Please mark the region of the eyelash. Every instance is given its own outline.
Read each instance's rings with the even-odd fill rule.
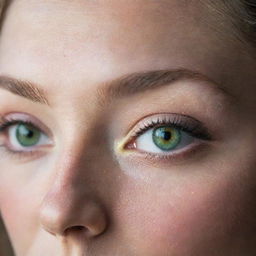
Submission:
[[[36,126],[32,121],[27,120],[25,121],[21,120],[17,120],[13,119],[14,120],[1,120],[0,123],[0,136],[6,132],[6,130],[12,126],[22,124],[26,125],[30,125],[34,127],[39,131],[43,133],[44,133],[41,129]],[[12,150],[6,147],[5,145],[1,144],[0,145],[0,149],[1,147],[5,154],[6,153],[12,156],[23,158],[24,157],[32,157],[37,156],[39,152],[37,151],[32,150],[22,151],[18,151]]]
[[[155,120],[152,118],[144,122],[138,127],[132,133],[129,140],[125,144],[124,148],[131,149],[129,145],[134,143],[136,139],[147,131],[153,128],[156,128],[162,125],[170,126],[181,131],[185,132],[194,137],[205,141],[209,141],[213,139],[208,130],[198,121],[194,119],[194,122],[188,121],[193,118],[182,115],[174,115],[174,117],[159,117]],[[21,120],[4,120],[0,121],[0,135],[4,133],[9,128],[14,125],[21,124],[31,125],[43,133],[42,129],[38,128],[32,121],[28,120],[25,121]],[[39,152],[34,150],[28,151],[16,151],[9,149],[4,145],[0,145],[6,153],[19,157],[32,157],[38,155]],[[167,154],[163,155],[150,153],[143,153],[148,155],[151,158],[155,158],[164,159],[168,158],[170,154],[168,156]]]
[[[5,132],[6,129],[14,125],[21,124],[31,125],[41,131],[41,130],[34,125],[33,122],[27,121],[15,120],[11,120],[9,121],[4,121],[0,122],[0,133]]]
[[[206,128],[198,121],[196,119],[192,125],[190,121],[184,120],[184,118],[189,119],[191,119],[191,117],[174,115],[174,118],[166,117],[163,118],[159,117],[155,120],[150,119],[142,124],[142,128],[141,126],[133,132],[131,136],[132,138],[136,138],[143,134],[145,132],[152,128],[155,128],[162,125],[169,126],[171,126],[184,132],[186,132],[191,135],[199,139],[208,140],[212,140],[212,137]]]
[[[188,116],[182,115],[173,114],[172,117],[158,117],[154,121],[154,117],[141,123],[140,123],[139,127],[135,128],[131,133],[128,140],[124,145],[124,149],[133,150],[137,148],[133,146],[136,144],[136,140],[142,135],[146,132],[152,129],[163,126],[169,126],[184,132],[193,137],[205,141],[212,141],[213,139],[212,135],[211,135],[206,127],[199,121],[195,119]],[[169,159],[171,155],[176,153],[163,154],[146,152],[139,152],[151,159],[161,159],[159,160]]]
[[[188,123],[176,120],[174,121],[169,121],[167,122],[163,120],[159,119],[157,120],[159,121],[153,121],[144,125],[144,127],[140,127],[139,130],[135,131],[134,137],[138,137],[150,129],[155,128],[162,125],[174,127],[174,128],[179,129],[184,132],[186,132],[191,135],[199,139],[207,140],[211,140],[211,136],[205,129],[201,129],[201,127],[199,126],[195,126],[191,127]]]

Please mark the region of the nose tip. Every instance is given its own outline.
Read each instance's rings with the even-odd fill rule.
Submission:
[[[70,203],[58,201],[58,203],[48,202],[50,201],[45,201],[40,210],[40,221],[42,226],[44,230],[53,235],[59,236],[63,236],[67,234],[72,231],[73,232],[85,233],[89,237],[97,236],[101,234],[105,231],[107,224],[106,216],[104,211],[100,205],[96,202],[91,200],[81,204],[77,205],[73,202]]]

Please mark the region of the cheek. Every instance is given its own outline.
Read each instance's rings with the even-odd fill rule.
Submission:
[[[24,189],[24,183],[22,187],[20,184],[13,182],[10,184],[5,184],[5,186],[2,186],[0,196],[0,203],[1,213],[3,217],[8,232],[13,245],[16,251],[21,251],[20,248],[24,248],[29,247],[29,244],[32,240],[37,228],[36,203],[36,189],[31,187],[27,185],[27,189]],[[32,194],[28,191],[34,191]]]
[[[141,184],[132,180],[126,183],[123,189],[119,211],[119,218],[123,225],[123,232],[127,235],[126,239],[134,244],[138,244],[144,254],[151,255],[170,255],[170,251],[178,255],[189,255],[191,251],[199,253],[208,253],[210,249],[214,250],[219,248],[223,249],[232,237],[232,233],[241,231],[241,227],[237,227],[237,223],[242,223],[246,217],[239,209],[244,203],[249,191],[239,189],[240,182],[239,177],[227,177],[221,176],[217,178],[205,178],[186,177],[179,181],[175,180],[154,185],[145,183]]]
[[[44,180],[50,179],[45,174],[45,170],[50,170],[50,164],[44,159],[40,162],[37,161],[33,164],[30,163],[22,166],[18,165],[10,164],[9,160],[1,161],[2,171],[0,174],[0,209],[10,237],[14,245],[18,243],[28,243],[35,234],[39,226],[38,221],[38,212],[45,190]],[[24,230],[29,230],[29,232],[24,232]]]

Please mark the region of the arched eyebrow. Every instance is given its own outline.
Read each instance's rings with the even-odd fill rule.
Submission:
[[[169,85],[177,81],[186,79],[193,80],[205,81],[214,85],[215,88],[221,91],[225,94],[233,97],[225,88],[206,76],[201,73],[186,69],[176,69],[172,70],[164,70],[148,71],[129,74],[110,81],[109,82],[105,82],[103,86],[100,86],[100,90],[98,90],[98,93],[103,102],[107,99],[110,100],[113,98],[126,97],[164,86]],[[31,82],[27,81],[24,81],[6,76],[0,76],[0,89],[4,89],[9,91],[15,94],[26,98],[34,102],[50,105],[47,99],[46,95],[42,89]]]
[[[8,91],[14,94],[25,98],[38,103],[49,105],[49,103],[44,92],[44,91],[34,84],[28,81],[24,81],[7,76],[0,76],[0,89],[3,89]]]
[[[226,95],[233,97],[226,89],[226,88],[207,76],[199,72],[181,68],[182,69],[166,70],[146,71],[144,72],[134,73],[126,75],[106,83],[107,85],[101,90],[105,90],[108,92],[101,92],[101,94],[110,94],[110,98],[117,97],[130,96],[136,94],[161,87],[169,85],[177,81],[184,80],[191,80],[204,81],[209,83],[218,90],[222,91]]]

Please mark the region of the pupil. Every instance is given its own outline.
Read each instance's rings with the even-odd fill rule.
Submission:
[[[34,132],[30,130],[29,130],[26,136],[29,138],[32,138],[34,136]]]
[[[164,137],[163,135],[164,140],[168,141],[168,140],[172,139],[170,138],[172,137],[170,132],[164,132]]]

